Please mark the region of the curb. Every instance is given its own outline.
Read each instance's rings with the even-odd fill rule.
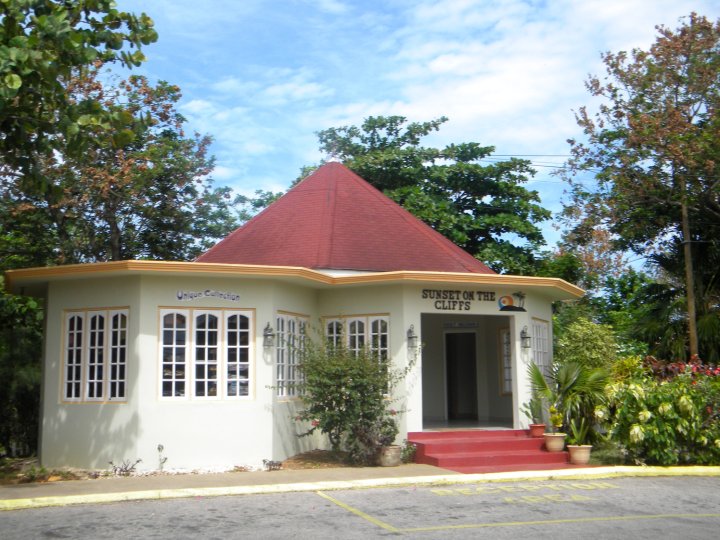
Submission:
[[[5,511],[86,504],[102,504],[106,503],[200,497],[210,497],[320,491],[412,486],[437,486],[487,482],[509,482],[555,480],[575,480],[605,478],[634,477],[720,476],[720,466],[702,467],[648,467],[617,466],[545,471],[428,476],[337,481],[322,481],[318,482],[220,487],[167,489],[81,495],[74,495],[0,500],[0,511]]]

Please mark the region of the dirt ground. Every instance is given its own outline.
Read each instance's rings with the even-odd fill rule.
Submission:
[[[347,463],[345,453],[339,452],[337,453],[325,450],[315,450],[296,455],[283,461],[282,466],[283,469],[313,469],[326,468],[349,467],[354,466]]]
[[[0,459],[0,484],[12,484],[36,482],[51,482],[67,480],[90,479],[113,476],[112,471],[101,472],[70,469],[64,470],[47,470],[39,466],[37,458]],[[282,469],[312,469],[346,467],[353,467],[346,460],[346,456],[343,452],[336,453],[325,450],[314,450],[288,458],[282,462]],[[243,472],[240,468],[236,472]]]

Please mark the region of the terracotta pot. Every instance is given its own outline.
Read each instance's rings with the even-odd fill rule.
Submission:
[[[384,467],[395,466],[399,466],[401,462],[402,447],[398,445],[392,445],[388,446],[379,447],[377,459],[377,464]]]
[[[535,438],[539,438],[544,436],[546,425],[543,423],[539,423],[537,424],[530,424],[529,426],[530,436]]]
[[[562,433],[545,433],[544,436],[545,447],[547,451],[552,452],[560,452],[564,450],[566,434]]]
[[[592,445],[568,445],[567,448],[569,452],[570,459],[570,463],[573,464],[584,465],[589,463]]]

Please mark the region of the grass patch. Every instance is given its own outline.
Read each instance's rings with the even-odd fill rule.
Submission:
[[[50,482],[66,480],[75,480],[83,477],[72,471],[66,470],[49,470],[44,467],[38,466],[37,458],[2,458],[0,461],[0,484],[12,484],[42,482]]]
[[[627,459],[625,451],[616,443],[613,441],[608,440],[594,443],[591,455],[590,464],[595,465],[627,465]]]

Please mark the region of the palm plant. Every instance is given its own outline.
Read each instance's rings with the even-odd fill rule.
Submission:
[[[593,424],[594,410],[597,404],[604,400],[604,389],[608,381],[608,373],[602,368],[593,368],[573,362],[569,362],[561,364],[555,364],[550,374],[546,376],[536,364],[531,363],[528,368],[528,373],[533,391],[543,398],[550,407],[554,407],[562,416],[563,430],[567,432],[570,428],[573,420],[579,421],[584,420],[589,427]]]

